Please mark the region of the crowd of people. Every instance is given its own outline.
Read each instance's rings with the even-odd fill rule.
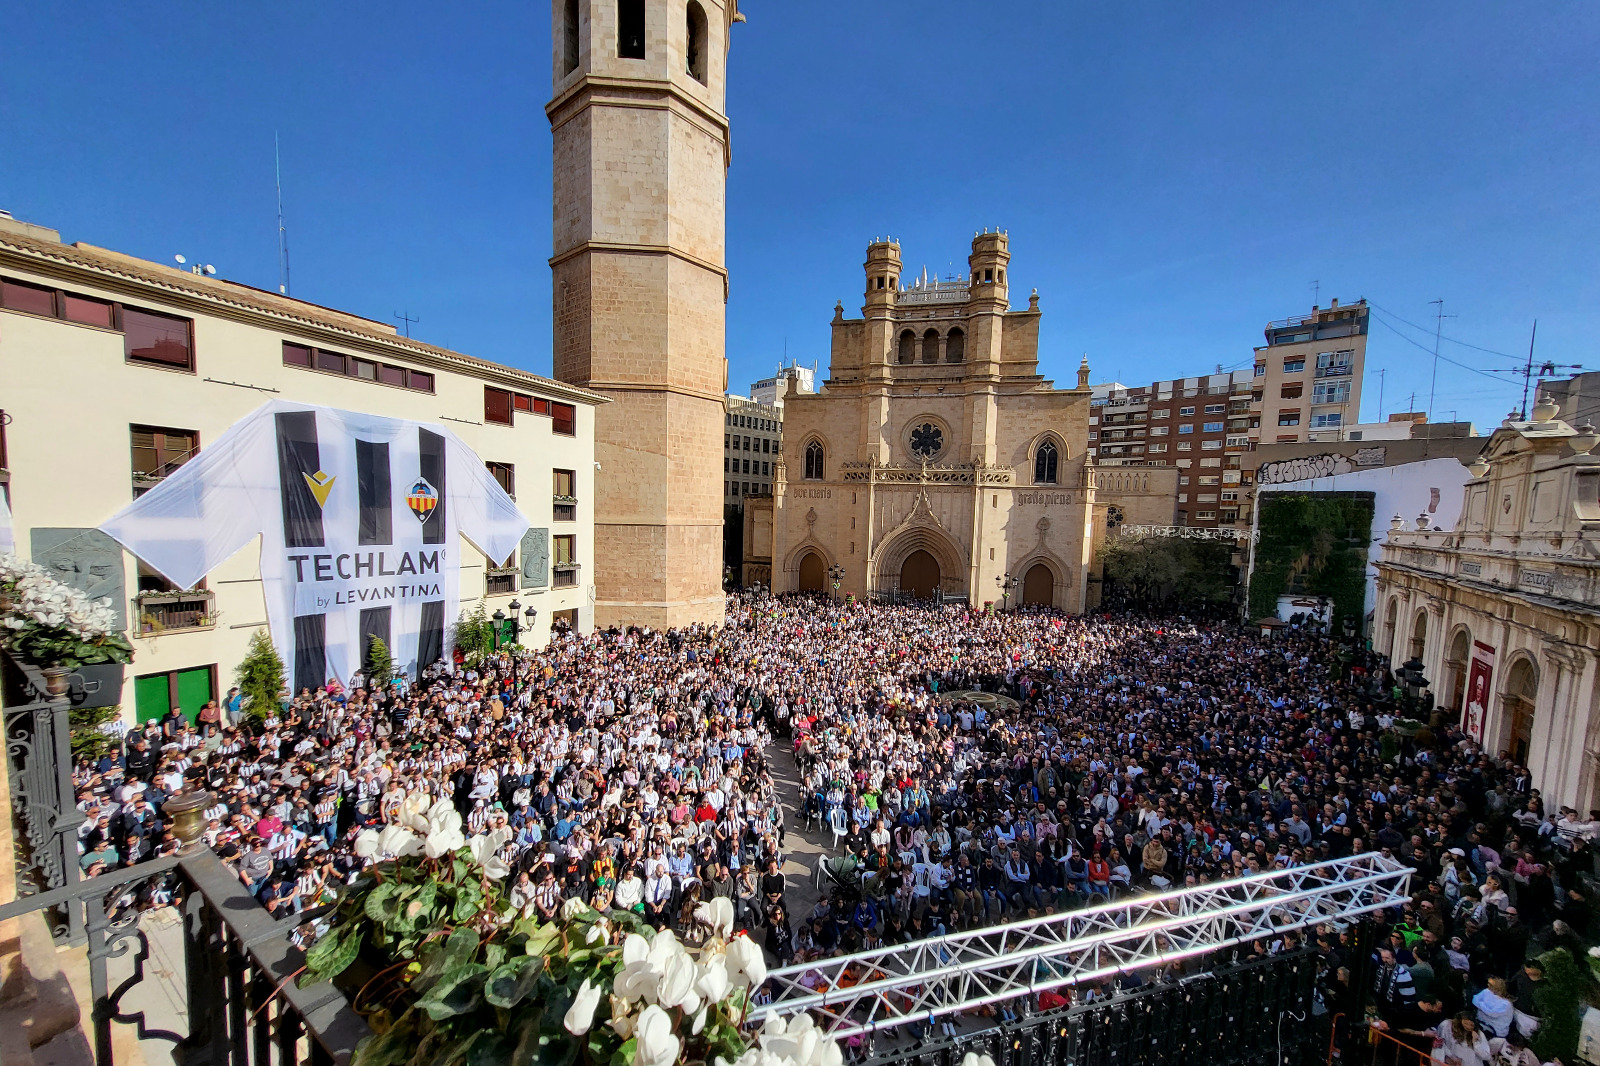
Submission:
[[[1361,1001],[1373,996],[1393,1032],[1428,1037],[1467,1066],[1494,1055],[1514,1062],[1539,1022],[1529,944],[1582,943],[1589,930],[1583,884],[1600,818],[1548,807],[1523,766],[1478,746],[1438,713],[1422,732],[1393,730],[1399,696],[1377,655],[1335,652],[1325,637],[1291,628],[1271,638],[1224,623],[898,606],[736,594],[721,627],[557,635],[545,650],[428,668],[416,681],[370,686],[360,676],[301,693],[254,719],[231,698],[190,721],[180,712],[129,730],[116,750],[77,766],[86,875],[136,863],[178,846],[161,807],[179,789],[203,787],[215,796],[205,837],[267,909],[286,916],[325,901],[366,864],[351,847],[359,830],[391,820],[408,792],[453,801],[470,834],[505,826],[511,900],[529,914],[552,916],[568,897],[632,911],[693,937],[698,902],[725,896],[778,964],[847,952],[1106,900],[1379,850],[1416,870],[1406,911],[1386,916],[1384,944],[1372,967],[1355,965],[1346,931],[1318,930],[1329,1008],[1359,1018]],[[830,848],[821,898],[797,908],[786,835],[802,831]],[[1354,988],[1351,975],[1371,972],[1371,988]]]

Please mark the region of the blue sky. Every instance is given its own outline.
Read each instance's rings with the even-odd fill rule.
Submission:
[[[1384,413],[1428,402],[1434,299],[1444,299],[1445,335],[1492,351],[1445,342],[1443,355],[1480,370],[1509,367],[1526,354],[1530,323],[1539,318],[1538,358],[1600,368],[1600,7],[1592,3],[1128,4],[749,1],[730,56],[729,351],[734,389],[770,371],[782,354],[826,364],[833,301],[859,313],[865,243],[893,233],[911,268],[960,269],[975,229],[999,226],[1011,233],[1013,300],[1042,295],[1042,371],[1066,385],[1086,352],[1096,379],[1131,383],[1247,364],[1263,324],[1336,297],[1376,304],[1362,417],[1376,418],[1381,369]],[[277,281],[272,135],[281,134],[295,296],[384,320],[409,310],[419,338],[540,372],[549,372],[549,7],[522,4],[166,4],[160,17],[131,6],[19,4],[0,38],[0,206],[76,239],[169,263],[174,252],[216,264],[222,276],[271,289]],[[1440,363],[1434,416],[1472,418],[1486,431],[1517,401],[1521,383]]]

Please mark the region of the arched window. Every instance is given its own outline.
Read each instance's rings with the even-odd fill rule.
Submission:
[[[1409,654],[1411,658],[1421,659],[1425,653],[1427,630],[1427,610],[1419,610],[1415,616],[1412,635],[1409,645]]]
[[[1039,484],[1056,484],[1058,480],[1058,467],[1059,455],[1057,446],[1052,440],[1046,439],[1037,448],[1035,458],[1034,483]]]
[[[703,84],[707,82],[706,65],[707,18],[701,5],[693,0],[689,0],[686,12],[686,72],[692,77]]]
[[[946,363],[961,363],[964,359],[964,332],[959,328],[953,328],[946,336]]]
[[[939,336],[936,329],[928,329],[923,336],[922,359],[923,364],[935,363],[938,361]]]
[[[579,0],[566,0],[563,13],[563,75],[569,74],[576,69],[579,63]]]
[[[805,451],[804,468],[804,480],[824,480],[824,449],[820,442],[813,440],[807,444]]]
[[[645,48],[645,0],[618,0],[618,58],[644,59],[646,55]]]
[[[914,363],[915,351],[915,334],[910,330],[905,330],[899,336],[898,345],[897,362],[902,365]]]

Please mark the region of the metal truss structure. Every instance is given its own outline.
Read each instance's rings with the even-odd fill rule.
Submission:
[[[1405,904],[1411,868],[1371,851],[1360,855],[1212,884],[1126,898],[1111,904],[780,968],[771,972],[772,1001],[752,1009],[750,1022],[809,1011],[823,1030],[837,1037],[874,1032],[1191,957]]]

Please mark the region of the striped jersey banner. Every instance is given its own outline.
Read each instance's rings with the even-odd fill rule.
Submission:
[[[294,692],[348,679],[360,666],[373,638],[384,639],[398,667],[412,674],[445,656],[445,626],[459,614],[460,538],[464,536],[483,554],[498,560],[509,557],[530,525],[474,452],[443,426],[274,400],[233,426],[199,454],[100,528],[179,587],[190,588],[259,534],[261,541],[260,571],[271,635],[285,662]]]

